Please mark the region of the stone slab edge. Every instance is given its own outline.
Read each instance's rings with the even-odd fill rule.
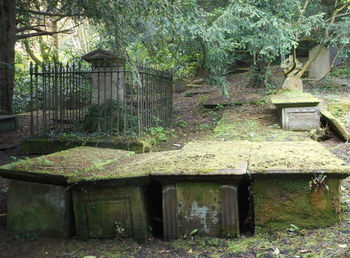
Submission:
[[[323,109],[321,109],[321,120],[328,122],[334,131],[341,139],[345,141],[349,141],[350,137],[350,135],[345,128],[330,112]]]

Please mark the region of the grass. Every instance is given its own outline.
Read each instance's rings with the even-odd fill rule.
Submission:
[[[238,110],[237,108],[233,108],[226,111],[214,131],[213,139],[236,140],[247,140],[255,142],[270,141],[291,141],[310,140],[306,132],[300,132],[281,130],[276,118],[275,109],[269,109],[266,113],[253,112],[248,111],[250,110],[246,106],[246,110]]]

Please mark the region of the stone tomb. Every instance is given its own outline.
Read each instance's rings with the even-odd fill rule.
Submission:
[[[124,99],[125,87],[124,76],[125,64],[125,60],[117,57],[113,52],[102,49],[99,48],[83,56],[82,59],[92,64],[92,79],[93,89],[92,104],[102,104],[109,100],[117,100],[121,103]]]
[[[249,169],[252,175],[254,199],[254,204],[255,232],[269,232],[284,231],[290,228],[290,224],[294,224],[301,229],[308,229],[333,225],[340,221],[340,203],[339,188],[341,179],[347,177],[349,173],[349,167],[345,166],[342,160],[338,159],[317,142],[311,141],[309,142],[282,142],[278,143],[270,142],[259,143],[252,152],[249,162]],[[314,184],[310,184],[316,177],[324,183]]]
[[[230,237],[240,235],[240,200],[248,200],[248,196],[239,197],[239,182],[244,179],[250,181],[253,187],[255,228],[256,232],[287,230],[292,222],[300,228],[308,228],[334,225],[339,219],[339,180],[349,175],[350,168],[319,144],[313,141],[293,142],[261,142],[234,141],[220,142],[210,141],[186,144],[182,150],[134,155],[134,152],[88,147],[80,147],[45,156],[17,162],[0,167],[0,175],[14,180],[11,185],[7,226],[14,234],[32,232],[40,235],[61,236],[70,236],[73,216],[77,235],[82,239],[119,236],[132,237],[143,242],[148,238],[152,209],[159,209],[163,228],[163,237],[168,240],[188,235],[192,232],[203,236]],[[162,195],[162,202],[155,202],[146,190],[152,181],[162,185],[157,195]],[[316,176],[323,181],[318,185],[308,185]],[[35,214],[40,211],[40,218]],[[57,208],[62,212],[54,212]],[[70,207],[73,202],[73,212]]]
[[[306,93],[299,92],[285,91],[271,97],[271,103],[275,105],[279,110],[280,115],[281,119],[282,128],[286,130],[305,131],[319,128],[320,124],[320,109],[318,106],[320,100],[310,94]]]

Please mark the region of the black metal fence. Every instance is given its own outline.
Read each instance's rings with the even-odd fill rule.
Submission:
[[[65,65],[60,64],[36,65],[30,67],[31,89],[31,116],[30,129],[32,135],[41,135],[51,133],[75,133],[79,132],[86,133],[98,133],[129,136],[138,135],[146,129],[156,125],[170,126],[172,117],[172,73],[154,70],[150,68],[139,66],[130,69],[124,66],[112,65],[104,61],[91,67],[73,63]]]

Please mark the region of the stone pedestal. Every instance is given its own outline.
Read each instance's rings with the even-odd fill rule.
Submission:
[[[125,87],[124,77],[125,69],[125,61],[119,58],[112,52],[101,49],[97,49],[83,56],[82,59],[92,64],[92,82],[93,86],[92,103],[95,104],[102,104],[109,100],[112,100],[120,102],[124,101]]]
[[[288,130],[294,130],[305,131],[319,128],[320,124],[320,109],[318,105],[320,102],[320,100],[310,94],[299,91],[281,91],[281,92],[271,97],[271,103],[276,106],[279,110],[281,118],[281,124],[283,129]]]
[[[287,130],[304,131],[315,129],[319,128],[320,124],[320,108],[318,107],[290,107],[286,108],[282,108],[281,111],[282,124],[282,128]]]
[[[75,216],[76,232],[79,238],[86,240],[90,238],[98,238],[131,237],[138,241],[146,241],[148,237],[148,225],[144,197],[144,192],[142,186],[120,186],[99,188],[90,186],[85,186],[73,190],[73,203]]]
[[[224,185],[218,183],[200,182],[184,182],[171,185],[163,185],[163,219],[164,239],[169,240],[187,235],[191,232],[196,231],[196,235],[218,237],[233,237],[239,235],[239,220],[238,211],[237,186],[235,183]]]
[[[11,183],[8,198],[8,206],[7,227],[12,233],[21,237],[26,237],[35,238],[36,236],[67,237],[71,235],[73,226],[73,213],[71,207],[71,194],[66,189],[66,187],[60,186],[37,183],[13,180]]]
[[[325,186],[320,186],[317,190],[315,185],[310,191],[308,182],[312,179],[312,175],[303,178],[299,177],[277,177],[272,175],[268,175],[264,178],[259,178],[255,179],[253,184],[254,200],[255,232],[274,232],[278,231],[283,232],[290,228],[292,223],[300,229],[304,229],[329,226],[333,225],[340,221],[340,208],[339,193],[340,179],[327,177],[324,184],[328,186],[328,191]]]

